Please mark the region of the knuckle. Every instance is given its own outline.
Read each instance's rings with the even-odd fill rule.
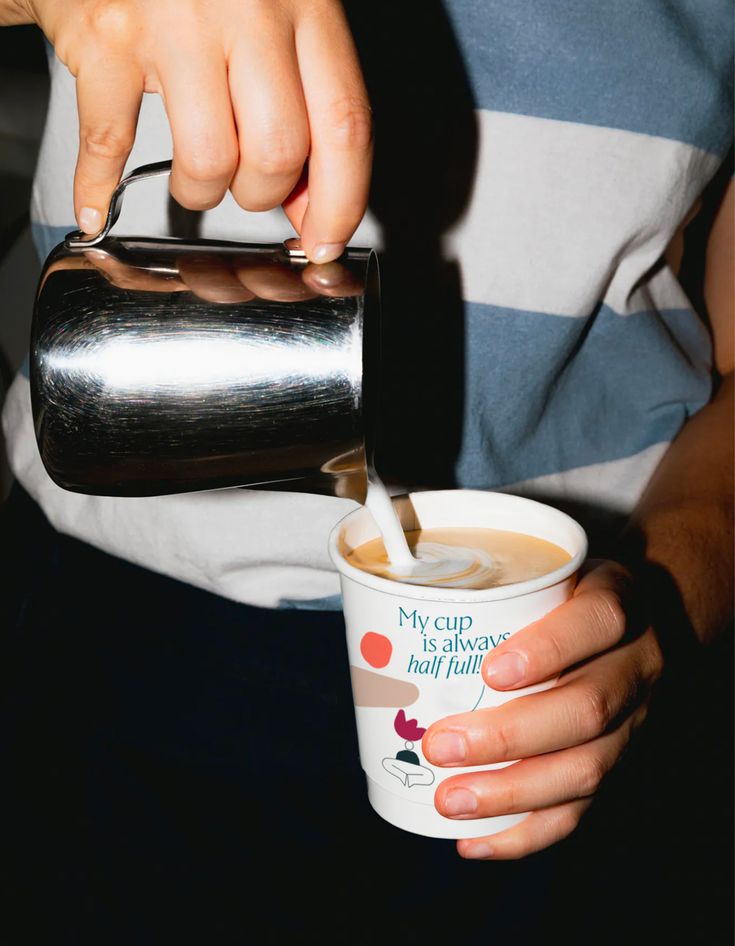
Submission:
[[[521,804],[520,792],[517,783],[512,780],[509,780],[503,784],[495,799],[497,809],[497,813],[511,813],[524,810],[525,806]]]
[[[253,155],[251,162],[257,173],[267,177],[293,177],[301,173],[306,157],[306,150],[283,135],[274,135],[261,145],[257,154]]]
[[[88,17],[89,28],[104,42],[118,45],[131,43],[137,28],[135,12],[129,0],[99,0],[89,8]]]
[[[579,764],[575,777],[575,794],[579,797],[585,797],[593,795],[599,788],[607,772],[607,768],[603,760],[595,753],[589,752]]]
[[[558,839],[560,840],[572,834],[577,828],[581,820],[583,814],[583,810],[575,806],[566,809],[559,814],[557,821],[557,831]]]
[[[506,761],[515,758],[513,747],[515,743],[516,738],[509,723],[502,723],[493,728],[492,736],[491,751],[491,761]]]
[[[347,96],[334,101],[326,112],[325,131],[329,138],[332,145],[349,150],[361,151],[370,148],[373,140],[373,125],[371,109],[363,98]]]
[[[568,663],[568,655],[558,636],[554,633],[549,633],[544,640],[547,652],[544,656],[544,663],[550,667],[559,668],[565,668]]]
[[[612,720],[612,711],[607,694],[600,685],[588,685],[583,692],[580,713],[581,728],[584,734],[590,736],[598,736],[605,732]]]
[[[133,135],[122,132],[119,128],[105,127],[85,131],[82,135],[82,146],[86,155],[93,158],[100,158],[108,160],[120,160],[126,158],[132,148],[134,142]]]
[[[620,597],[613,589],[605,589],[597,592],[595,604],[595,617],[606,639],[613,638],[614,642],[621,640],[625,633],[627,625],[627,617]]]
[[[197,145],[188,153],[179,157],[178,161],[180,170],[186,178],[196,183],[204,184],[221,181],[230,178],[234,169],[236,158],[223,150],[210,144],[206,146]]]

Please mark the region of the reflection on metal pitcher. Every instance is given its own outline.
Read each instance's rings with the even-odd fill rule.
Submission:
[[[103,236],[90,241],[74,233],[49,256],[42,275],[34,315],[31,374],[35,427],[42,459],[53,480],[66,489],[104,495],[148,495],[259,484],[364,499],[372,445],[374,387],[379,367],[379,290],[376,257],[370,250],[348,249],[339,261],[320,267],[308,262],[297,240],[275,245],[246,245],[199,240],[116,239],[106,234],[119,212],[122,190],[133,180],[150,175],[145,168],[129,176],[114,201]],[[168,162],[154,167],[159,175],[171,168]]]

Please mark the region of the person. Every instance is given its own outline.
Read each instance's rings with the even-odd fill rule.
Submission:
[[[352,505],[346,500],[254,489],[136,500],[69,495],[49,482],[33,444],[27,378],[17,377],[3,413],[10,460],[20,486],[4,511],[14,550],[9,602],[9,757],[21,836],[43,852],[41,865],[11,845],[22,888],[39,904],[52,890],[54,941],[162,942],[173,929],[221,942],[273,941],[319,929],[333,941],[368,941],[381,929],[418,943],[445,928],[471,941],[492,932],[522,930],[507,877],[542,891],[536,860],[494,876],[495,897],[471,862],[520,859],[555,844],[573,832],[644,719],[658,679],[726,625],[732,591],[732,184],[718,188],[731,144],[732,15],[728,4],[533,4],[341,4],[335,0],[140,2],[136,0],[3,0],[0,23],[37,22],[51,45],[52,93],[33,197],[34,233],[42,256],[74,225],[95,233],[123,169],[174,155],[169,192],[180,206],[205,213],[195,224],[203,235],[264,243],[288,236],[281,206],[325,283],[348,241],[382,249],[387,333],[380,470],[402,485],[504,488],[570,509],[587,528],[596,556],[569,602],[488,654],[482,673],[490,687],[512,689],[562,675],[556,686],[497,709],[435,721],[423,736],[423,754],[435,764],[471,766],[523,759],[501,770],[463,773],[441,783],[435,801],[442,814],[463,819],[530,810],[521,824],[498,835],[457,842],[458,860],[442,844],[399,834],[366,813],[352,732],[337,583],[326,556],[326,532]],[[684,228],[714,199],[706,258],[703,312],[698,316],[677,279]],[[139,235],[163,233],[182,217],[153,187],[128,199],[120,227]],[[405,918],[404,904],[440,902],[447,911]],[[251,932],[258,905],[268,921]],[[478,908],[452,911],[454,898]]]

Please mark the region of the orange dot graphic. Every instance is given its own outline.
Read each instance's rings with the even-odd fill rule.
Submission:
[[[360,644],[360,650],[363,657],[367,663],[376,668],[384,668],[389,662],[392,655],[392,645],[390,640],[385,636],[381,634],[373,632],[368,632],[363,635]]]

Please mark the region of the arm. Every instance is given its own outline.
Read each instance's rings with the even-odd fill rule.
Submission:
[[[634,515],[631,527],[644,538],[646,560],[666,570],[674,581],[693,629],[700,640],[705,642],[726,625],[732,601],[733,548],[732,532],[733,516],[733,396],[735,297],[733,282],[735,190],[731,181],[716,215],[707,248],[704,296],[713,332],[715,365],[721,379],[713,400],[687,423],[664,457]]]
[[[74,188],[75,212],[80,229],[93,234],[102,227],[104,213],[133,146],[143,92],[158,92],[163,98],[173,138],[172,194],[184,206],[199,211],[218,205],[228,189],[243,208],[259,212],[283,204],[311,262],[322,263],[336,259],[358,225],[366,207],[372,156],[371,114],[353,41],[340,0],[165,0],[0,0],[0,25],[37,23],[55,47],[56,54],[77,79],[80,143]]]
[[[606,774],[614,767],[634,732],[646,716],[651,689],[663,672],[664,657],[698,640],[706,642],[724,627],[732,604],[733,361],[733,188],[731,184],[713,225],[707,248],[705,298],[712,328],[716,368],[722,379],[712,402],[687,423],[667,453],[634,514],[630,536],[643,538],[643,559],[629,555],[630,569],[616,562],[601,562],[581,580],[572,599],[532,626],[519,632],[486,657],[482,672],[487,685],[507,691],[562,675],[556,687],[526,696],[498,708],[450,717],[434,724],[423,737],[424,754],[433,764],[477,765],[522,759],[501,770],[461,774],[441,782],[434,801],[444,815],[466,819],[531,810],[531,814],[515,827],[490,837],[457,842],[460,855],[470,858],[519,858],[556,842],[574,830]]]

